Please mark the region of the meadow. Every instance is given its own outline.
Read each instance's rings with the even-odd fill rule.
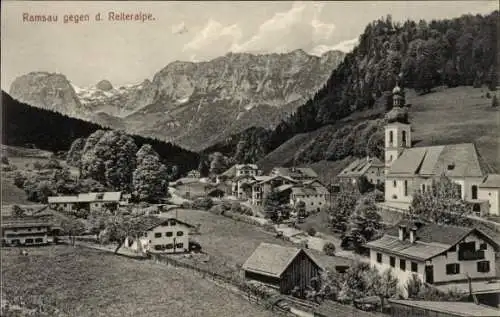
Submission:
[[[193,275],[192,271],[147,261],[134,260],[95,250],[60,245],[28,249],[28,256],[19,255],[19,249],[2,249],[2,298],[13,304],[23,301],[25,306],[37,302],[56,307],[66,316],[94,317],[135,316],[139,317],[200,316],[268,317],[274,315],[206,279]]]
[[[247,259],[262,242],[277,244],[289,247],[297,247],[297,245],[285,240],[276,238],[274,234],[265,230],[258,226],[230,219],[226,217],[205,211],[186,209],[178,209],[161,215],[164,216],[176,216],[181,220],[194,225],[201,224],[200,229],[200,235],[193,235],[192,238],[201,244],[203,251],[208,254],[215,270],[220,272],[220,266],[225,266],[229,270],[236,269],[246,261]],[[328,256],[318,251],[309,249],[309,252],[324,266],[331,269],[336,265],[344,264],[349,260],[339,257],[334,257]]]

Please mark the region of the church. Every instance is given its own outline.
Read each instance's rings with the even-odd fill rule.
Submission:
[[[405,107],[404,91],[397,84],[393,91],[393,108],[387,115],[387,123],[385,127],[385,160],[384,164],[385,182],[385,205],[401,209],[408,209],[414,193],[418,190],[424,191],[430,188],[432,180],[444,174],[461,187],[462,199],[473,204],[473,210],[479,215],[483,215],[492,211],[498,212],[498,201],[490,199],[492,193],[487,194],[481,193],[483,186],[481,186],[486,179],[490,170],[482,159],[473,143],[452,144],[420,147],[412,147],[412,130]]]

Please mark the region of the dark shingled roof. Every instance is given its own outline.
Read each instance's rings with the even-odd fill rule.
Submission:
[[[355,177],[359,176],[364,175],[369,168],[373,166],[376,167],[384,167],[384,163],[375,157],[373,158],[366,158],[356,159],[339,173],[338,177]]]
[[[486,239],[498,251],[499,245],[490,237],[479,229],[454,226],[447,226],[430,223],[415,226],[414,223],[407,221],[401,221],[395,226],[389,229],[383,237],[367,243],[366,247],[377,250],[381,250],[389,253],[396,254],[410,258],[421,260],[425,260],[440,254],[459,242],[468,235],[474,232]],[[406,226],[407,230],[413,227],[417,227],[415,243],[411,243],[406,236],[404,241],[399,240],[399,226]]]
[[[469,228],[454,226],[447,226],[431,223],[423,225],[417,229],[417,240],[422,242],[429,243],[438,243],[448,245],[452,245],[456,243],[465,236],[469,234],[473,230]],[[391,236],[398,237],[399,235],[399,225],[405,225],[408,231],[414,225],[409,221],[401,221],[395,226],[389,229],[386,234]]]

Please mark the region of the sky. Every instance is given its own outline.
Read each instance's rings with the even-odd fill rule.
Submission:
[[[394,21],[452,18],[465,14],[487,14],[499,8],[497,1],[369,1],[291,2],[285,1],[273,2],[195,1],[191,2],[145,1],[108,2],[104,1],[2,1],[1,20],[1,87],[7,91],[15,77],[34,71],[44,71],[63,74],[74,84],[81,87],[94,85],[101,80],[108,79],[115,87],[141,82],[145,79],[152,79],[153,75],[172,61],[206,61],[231,52],[280,53],[301,49],[311,54],[320,55],[327,50],[336,49],[347,52],[355,46],[367,23],[391,13]],[[133,21],[108,21],[108,12],[150,14],[155,18],[145,22]],[[58,15],[58,21],[53,23],[23,21],[23,17],[35,15]],[[89,14],[90,21],[77,23],[64,23],[64,17]],[[105,18],[101,21],[94,21],[97,13]]]

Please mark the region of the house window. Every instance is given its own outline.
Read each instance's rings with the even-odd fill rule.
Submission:
[[[25,243],[29,244],[33,243],[33,239],[29,238],[31,239],[27,239],[26,238]]]
[[[406,138],[406,131],[402,131],[402,142],[403,144],[401,145],[406,146],[406,141],[407,143]]]
[[[397,183],[395,179],[393,182],[393,187],[396,188],[397,187]]]
[[[483,273],[488,273],[490,270],[490,262],[488,261],[481,261],[477,262],[477,271]]]
[[[172,237],[173,236],[173,232],[166,232],[166,237]]]
[[[456,245],[452,246],[449,250],[449,252],[456,252]]]
[[[406,271],[406,260],[402,259],[400,259],[400,268],[402,271]]]
[[[173,244],[166,244],[165,247],[167,249],[173,249]]]
[[[380,253],[378,253],[376,254],[377,260],[378,263],[382,263],[382,254]]]
[[[154,249],[158,251],[163,249],[162,245],[154,245]]]
[[[452,264],[447,264],[446,267],[446,274],[449,275],[455,275],[460,273],[460,265],[458,263],[454,263]]]
[[[182,243],[177,243],[175,247],[180,249],[184,248],[184,244]]]
[[[389,134],[389,142],[391,146],[393,143],[393,131],[390,131]]]
[[[425,184],[422,184],[422,192],[425,192],[426,188]]]
[[[418,272],[418,264],[415,262],[411,262],[411,271],[414,272]]]
[[[28,228],[27,231],[30,232],[33,230],[30,228]]]
[[[481,243],[480,246],[480,248],[478,249],[483,250],[487,250],[487,244],[485,243]]]
[[[35,241],[37,243],[42,243],[43,241],[43,239],[41,238],[36,238]]]
[[[179,236],[183,236],[184,234],[184,232],[182,231],[178,231],[176,235]]]
[[[406,180],[404,180],[404,195],[407,196],[408,196],[408,181]]]
[[[390,260],[390,265],[391,267],[395,267],[395,257],[392,257],[391,255]]]
[[[161,233],[155,233],[154,237],[157,238],[161,238]]]
[[[472,199],[477,199],[478,193],[478,189],[477,185],[472,185],[471,190]]]

